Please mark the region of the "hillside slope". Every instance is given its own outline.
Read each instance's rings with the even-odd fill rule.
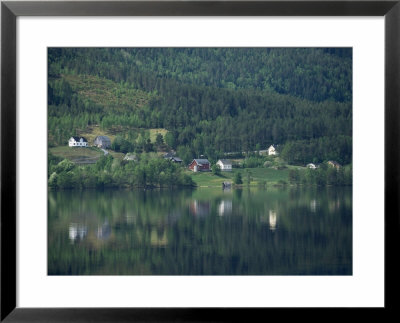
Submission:
[[[279,144],[288,155],[296,146],[296,162],[309,159],[311,146],[314,162],[332,158],[346,164],[352,161],[352,49],[340,48],[123,48],[49,48],[49,145],[63,145],[71,135],[88,134],[96,126],[103,132],[113,133],[130,142],[131,149],[141,151],[156,140],[149,129],[162,129],[163,140],[169,148],[178,150],[181,155],[192,156],[206,155],[210,158],[216,158],[225,152],[248,151],[266,148],[271,144]]]

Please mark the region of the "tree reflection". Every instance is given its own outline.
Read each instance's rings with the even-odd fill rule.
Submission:
[[[210,189],[187,190],[85,191],[65,191],[49,192],[48,238],[49,242],[49,275],[267,275],[348,275],[352,273],[352,203],[351,189],[343,188],[313,190],[301,188],[277,190],[269,188],[242,191],[234,189],[230,192]]]

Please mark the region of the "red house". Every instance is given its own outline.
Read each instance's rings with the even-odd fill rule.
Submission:
[[[189,168],[190,169],[195,172],[202,171],[210,171],[210,162],[206,159],[195,159],[190,163]]]

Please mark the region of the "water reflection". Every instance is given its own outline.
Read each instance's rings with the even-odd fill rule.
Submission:
[[[315,213],[316,211],[317,203],[315,199],[312,199],[310,202],[310,208],[311,212]]]
[[[48,237],[49,244],[48,257],[48,271],[50,275],[263,275],[350,275],[352,271],[352,198],[351,189],[263,189],[226,191],[208,188],[195,190],[97,191],[73,191],[49,192]]]
[[[76,240],[81,240],[85,238],[87,234],[87,227],[84,225],[75,223],[71,223],[69,226],[69,238],[73,244]]]
[[[106,240],[110,237],[111,233],[111,227],[106,219],[105,222],[101,225],[98,226],[97,233],[97,238],[100,240]]]
[[[190,205],[190,209],[193,215],[197,217],[204,217],[209,215],[210,213],[210,202],[206,201],[203,201],[193,200]]]
[[[168,242],[166,229],[164,228],[163,228],[160,230],[156,228],[153,228],[151,232],[150,244],[154,247],[163,247],[167,246]]]
[[[228,215],[232,213],[232,200],[222,200],[219,205],[218,208],[218,214],[221,216]]]
[[[276,229],[277,219],[277,215],[275,211],[271,210],[269,212],[269,223],[270,229],[271,231],[275,231]]]

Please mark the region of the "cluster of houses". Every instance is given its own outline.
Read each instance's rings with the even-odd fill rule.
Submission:
[[[211,171],[211,164],[207,159],[201,158],[203,159],[193,159],[191,163],[189,164],[188,168],[194,172],[204,172]],[[230,160],[224,159],[220,159],[216,164],[220,167],[221,171],[232,171],[232,163]],[[183,159],[179,159],[181,158],[175,156],[171,156],[170,153],[164,155],[164,158],[171,161],[172,162],[181,164]]]
[[[211,164],[207,159],[202,158],[198,159],[193,159],[191,163],[189,164],[188,168],[194,172],[204,172],[211,171]],[[227,159],[219,159],[216,164],[220,167],[220,171],[232,171],[232,164],[231,160]],[[176,163],[182,163],[182,159],[176,156],[174,151],[164,154],[164,158]],[[269,155],[277,155],[277,151],[272,144],[267,150],[263,151]]]
[[[188,168],[194,172],[204,172],[211,171],[211,163],[206,159],[203,158],[199,159],[193,159]],[[105,136],[98,136],[94,139],[93,146],[101,148],[111,148],[111,141],[109,137]],[[69,147],[88,147],[88,141],[83,137],[78,137],[74,136],[69,139],[68,143]],[[221,171],[232,171],[232,162],[227,159],[219,159],[216,164],[220,167]],[[164,154],[164,158],[169,160],[172,162],[180,164],[183,162],[182,159],[176,156],[174,151]],[[259,151],[260,153],[264,153],[270,156],[274,156],[278,154],[275,147],[272,145],[266,150]],[[136,155],[129,153],[125,156],[124,160],[132,160],[136,161],[137,159]],[[328,165],[337,169],[338,169],[342,166],[340,164],[334,161],[328,161]],[[317,169],[319,166],[313,163],[310,163],[305,166],[310,169]]]
[[[338,169],[336,170],[340,169],[341,165],[335,161],[331,161],[331,160],[327,162],[328,165],[332,167]],[[313,164],[315,163],[310,163],[305,166],[310,169],[315,169],[319,168],[319,165]]]
[[[193,159],[188,168],[194,172],[211,171],[211,165],[208,160],[203,158],[204,159]],[[109,137],[105,136],[98,136],[94,139],[93,146],[106,149],[111,147],[111,141]],[[68,143],[69,147],[88,147],[88,141],[83,137],[78,137],[74,136],[69,139]],[[232,162],[227,159],[220,159],[216,164],[220,167],[221,171],[232,171]],[[164,158],[169,160],[172,162],[181,164],[183,162],[182,159],[176,156],[174,151],[164,154]],[[268,149],[262,152],[266,153],[269,155],[277,155],[277,151],[272,144]],[[125,156],[124,160],[132,160],[136,161],[137,159],[136,155],[129,153]]]
[[[69,147],[88,147],[88,142],[86,138],[73,136],[69,139],[68,143]],[[110,148],[111,146],[111,141],[109,137],[105,136],[97,136],[94,140],[93,145],[100,148]]]

